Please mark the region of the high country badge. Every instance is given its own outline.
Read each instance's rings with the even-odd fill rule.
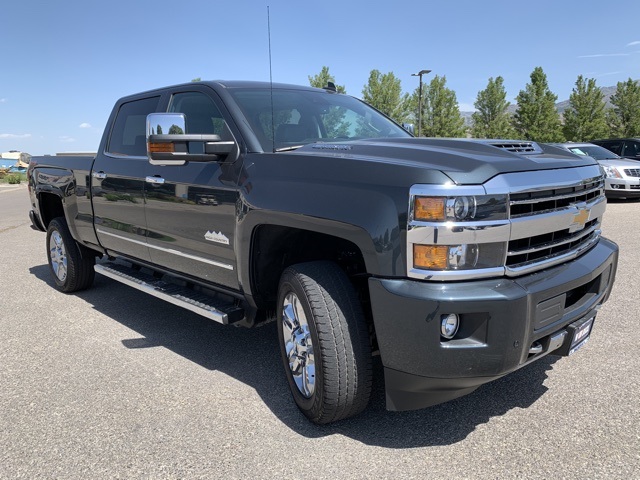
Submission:
[[[209,231],[208,230],[204,236],[206,240],[222,244],[229,245],[229,239],[221,232]]]

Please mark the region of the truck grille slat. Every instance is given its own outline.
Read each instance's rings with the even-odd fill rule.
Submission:
[[[527,239],[515,240],[510,241],[508,247],[508,255],[507,266],[525,263],[555,254],[562,254],[573,249],[577,245],[588,239],[594,232],[598,232],[597,228],[600,224],[598,219],[594,219],[586,224],[584,229],[579,232],[573,233],[569,233],[568,229],[547,234],[538,235]]]
[[[512,194],[510,204],[510,212],[511,218],[514,218],[557,210],[568,207],[572,204],[582,202],[588,202],[603,195],[604,187],[604,182],[600,180],[584,185],[572,187]]]

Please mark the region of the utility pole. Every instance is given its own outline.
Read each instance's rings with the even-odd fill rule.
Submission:
[[[419,113],[418,126],[418,137],[422,136],[421,135],[422,113],[422,95],[423,83],[422,76],[431,72],[431,70],[424,70],[417,72],[419,73],[412,74],[412,76],[419,76],[419,110],[418,115]]]

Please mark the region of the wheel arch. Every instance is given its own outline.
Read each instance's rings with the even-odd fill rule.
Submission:
[[[59,217],[64,217],[69,224],[65,211],[61,195],[48,191],[41,191],[36,193],[38,201],[38,209],[39,217],[45,230],[46,230],[53,219]]]
[[[58,168],[39,167],[35,169],[32,175],[34,178],[34,191],[37,202],[37,211],[43,227],[46,231],[52,219],[59,217],[64,217],[71,234],[76,241],[79,238],[75,223],[73,220],[77,216],[78,210],[76,195],[76,180],[73,174],[70,170]]]
[[[251,245],[247,268],[252,296],[258,308],[274,311],[277,300],[278,281],[285,269],[296,264],[322,260],[334,262],[345,272],[358,292],[364,305],[368,304],[367,266],[364,252],[355,242],[348,238],[316,230],[311,230],[298,226],[269,223],[256,225],[252,232]]]

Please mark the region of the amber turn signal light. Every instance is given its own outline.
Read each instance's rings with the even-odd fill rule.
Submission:
[[[148,143],[148,148],[149,152],[158,153],[174,153],[174,144],[169,142],[164,143]]]
[[[416,220],[429,221],[443,221],[445,218],[445,205],[446,197],[423,197],[417,196],[414,200],[414,217]]]
[[[414,253],[413,257],[414,263],[414,268],[418,268],[430,270],[443,270],[447,269],[447,259],[449,247],[445,245],[414,245]]]

